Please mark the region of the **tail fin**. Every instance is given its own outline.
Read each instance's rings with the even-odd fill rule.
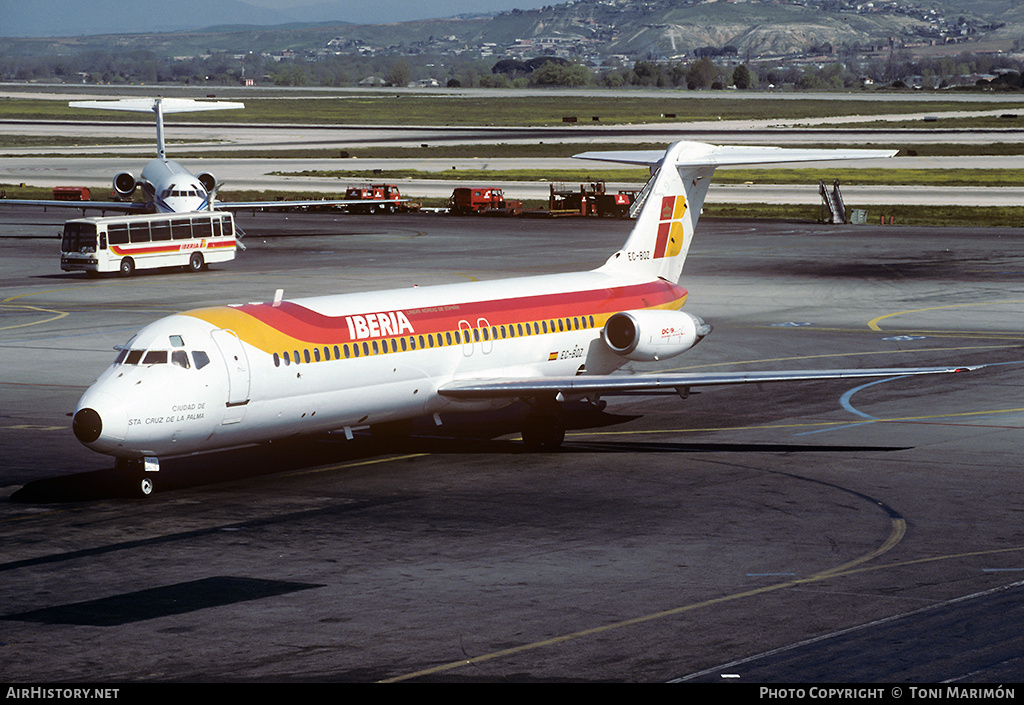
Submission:
[[[649,166],[656,171],[637,199],[640,207],[635,226],[622,249],[611,257],[601,269],[628,272],[636,272],[674,282],[678,282],[715,167],[725,166],[892,157],[897,152],[888,150],[835,150],[791,149],[772,147],[718,146],[702,143],[681,141],[673,144],[663,153],[652,151],[592,152],[574,155],[578,158]]]
[[[164,137],[163,114],[167,113],[190,112],[229,109],[239,109],[244,108],[244,104],[239,102],[217,101],[201,102],[190,99],[166,98],[143,98],[133,99],[90,101],[70,101],[70,107],[154,113],[157,121],[157,156],[161,159],[166,159]]]

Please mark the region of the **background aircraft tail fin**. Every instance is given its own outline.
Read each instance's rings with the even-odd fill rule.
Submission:
[[[670,145],[665,152],[647,151],[591,152],[574,155],[578,158],[648,166],[654,174],[637,199],[636,223],[623,248],[612,256],[602,269],[609,270],[637,271],[673,282],[678,282],[715,167],[727,166],[892,157],[896,152],[892,150],[840,150],[792,149],[773,147],[719,146],[696,142],[681,141]]]
[[[166,159],[164,138],[163,114],[169,113],[192,112],[244,108],[244,104],[239,102],[219,101],[209,101],[203,102],[190,99],[170,98],[139,98],[137,99],[73,101],[68,105],[73,108],[99,109],[151,113],[155,114],[157,123],[157,154],[160,159]]]

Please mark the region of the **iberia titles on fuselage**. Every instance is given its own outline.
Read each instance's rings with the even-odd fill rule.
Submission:
[[[657,170],[642,194],[636,223],[623,248],[597,269],[586,272],[328,296],[199,309],[170,316],[143,328],[81,398],[74,417],[74,434],[89,448],[124,459],[156,458],[323,432],[396,422],[453,411],[489,409],[523,399],[535,410],[523,421],[524,442],[555,448],[562,440],[558,404],[567,399],[589,399],[620,392],[679,390],[701,385],[880,375],[893,370],[848,370],[759,373],[627,375],[615,373],[626,362],[664,359],[691,349],[711,331],[699,317],[680,310],[688,295],[678,282],[712,173],[720,165],[892,156],[890,152],[866,150],[788,150],[773,148],[721,147],[680,141],[663,153],[638,152],[592,153],[580,157],[646,164]],[[946,368],[903,368],[904,373],[952,371]]]

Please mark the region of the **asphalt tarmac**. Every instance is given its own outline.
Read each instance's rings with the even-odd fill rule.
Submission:
[[[137,328],[165,314],[209,304],[269,300],[278,287],[289,297],[584,269],[599,265],[626,239],[628,221],[455,218],[423,215],[351,216],[330,213],[241,215],[248,251],[204,273],[166,272],[94,279],[60,272],[57,237],[62,215],[0,207],[0,453],[0,680],[9,682],[438,681],[841,683],[1013,683],[1023,678],[1024,533],[1020,519],[1024,457],[1024,260],[1019,252],[1024,229],[972,230],[702,219],[683,277],[690,310],[714,325],[714,332],[694,350],[662,364],[670,369],[715,370],[988,364],[986,368],[956,375],[709,389],[688,396],[611,398],[603,414],[575,409],[563,449],[550,455],[523,452],[511,411],[423,425],[412,439],[398,443],[337,436],[162,461],[158,492],[146,500],[127,498],[109,459],[79,446],[69,427],[76,400]]]

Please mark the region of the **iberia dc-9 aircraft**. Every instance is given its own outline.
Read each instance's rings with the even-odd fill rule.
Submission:
[[[179,163],[167,158],[164,134],[164,114],[245,108],[243,103],[223,101],[201,101],[173,98],[141,98],[131,99],[69,102],[70,107],[148,113],[156,117],[157,156],[144,166],[138,178],[128,171],[119,172],[113,178],[113,190],[122,201],[78,201],[5,199],[3,205],[24,205],[136,213],[185,213],[218,209],[230,211],[248,209],[277,210],[308,206],[370,206],[377,205],[393,209],[402,199],[360,200],[345,199],[231,202],[216,201],[216,194],[222,185],[211,172],[193,173]],[[143,201],[132,200],[137,189],[141,189]]]
[[[440,424],[440,413],[495,409],[521,399],[531,409],[521,424],[524,444],[535,449],[556,449],[565,437],[559,409],[565,400],[598,401],[602,395],[688,389],[699,386],[957,372],[965,367],[874,368],[767,372],[617,374],[626,361],[655,361],[681,354],[707,337],[712,328],[696,315],[681,310],[688,293],[678,282],[712,174],[716,166],[892,156],[892,152],[865,150],[817,150],[719,146],[679,141],[662,153],[638,152],[588,153],[579,157],[650,165],[655,172],[638,199],[639,213],[625,245],[594,271],[285,300],[280,292],[266,303],[196,309],[170,316],[146,326],[122,346],[116,360],[83,395],[73,417],[73,433],[88,448],[114,456],[143,494],[151,493],[159,456],[179,455],[339,430],[351,439],[354,428],[396,425],[430,414]]]

